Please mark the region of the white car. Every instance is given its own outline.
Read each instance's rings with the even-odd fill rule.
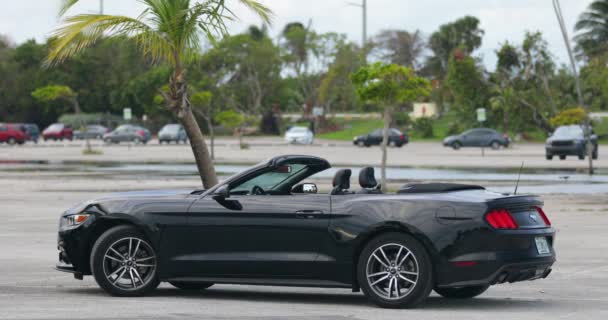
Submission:
[[[309,145],[314,142],[314,136],[313,132],[309,129],[305,127],[291,127],[285,134],[285,141],[289,144],[304,144]]]

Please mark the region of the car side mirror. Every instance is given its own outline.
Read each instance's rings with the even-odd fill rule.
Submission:
[[[228,185],[222,185],[215,190],[212,195],[213,199],[218,200],[223,200],[230,197],[230,193]]]
[[[291,192],[293,193],[300,194],[316,194],[318,191],[316,184],[312,183],[302,183],[304,184],[299,184],[294,187],[293,188]]]

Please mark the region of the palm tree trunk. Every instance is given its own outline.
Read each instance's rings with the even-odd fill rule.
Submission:
[[[389,129],[391,121],[391,108],[386,106],[384,114],[384,120],[383,139],[381,147],[382,152],[381,167],[381,188],[386,191],[387,189],[386,164],[387,164],[387,150],[389,135]]]
[[[210,149],[211,159],[213,160],[215,159],[214,148],[214,143],[215,137],[213,125],[210,115],[209,117],[205,117],[206,123],[207,121],[207,126],[209,131],[210,141]]]
[[[74,106],[74,110],[76,114],[76,115],[79,119],[80,125],[80,130],[83,135],[84,133],[86,148],[86,152],[89,154],[93,153],[92,152],[92,148],[87,134],[86,133],[86,126],[82,118],[81,114],[81,110],[77,97],[72,98],[72,100]]]
[[[184,72],[176,54],[176,63],[174,72],[170,80],[169,94],[162,93],[168,103],[169,109],[175,114],[182,124],[188,136],[201,180],[205,189],[208,189],[218,184],[218,181],[213,162],[198,123],[194,115],[189,101],[186,81]]]
[[[213,163],[202,133],[190,107],[186,107],[180,120],[189,138],[191,147],[196,161],[197,166],[204,188],[208,189],[217,184],[218,182]]]

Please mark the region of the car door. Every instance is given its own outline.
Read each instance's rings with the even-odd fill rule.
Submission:
[[[377,129],[370,133],[368,137],[369,143],[370,144],[374,145],[378,145],[382,143],[383,137],[383,130],[381,129]]]
[[[175,269],[190,275],[204,276],[281,277],[311,277],[315,272],[315,263],[320,245],[329,225],[330,205],[330,197],[326,194],[306,194],[304,195],[236,195],[223,200],[217,200],[210,196],[206,196],[195,202],[189,210],[187,231],[183,234],[189,244],[177,249],[182,251],[180,260],[175,263]]]
[[[6,126],[2,125],[0,125],[0,141],[3,142],[7,141],[8,139],[8,130]]]

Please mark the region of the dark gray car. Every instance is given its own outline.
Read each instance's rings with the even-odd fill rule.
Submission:
[[[127,124],[128,125],[122,125],[117,128],[113,131],[109,133],[105,134],[103,138],[104,142],[109,143],[132,142],[137,144],[141,143],[146,144],[150,140],[151,136],[150,131],[147,129],[139,126]]]
[[[475,128],[467,131],[459,135],[448,136],[443,141],[443,145],[447,147],[451,147],[456,150],[460,149],[462,147],[490,147],[496,150],[501,147],[508,147],[510,143],[510,139],[506,134],[502,134],[493,129],[483,128]]]
[[[573,155],[578,156],[581,160],[585,159],[587,152],[585,134],[581,125],[572,125],[570,126],[562,126],[557,128],[553,134],[547,139],[545,148],[546,150],[546,160],[552,160],[553,156],[559,156],[560,160],[565,160],[568,155]],[[593,148],[592,159],[598,159],[598,138],[591,129],[591,134],[590,138]]]
[[[109,132],[109,129],[103,126],[99,125],[87,125],[84,132],[80,130],[78,130],[74,131],[74,137],[77,139],[102,139],[105,134]]]
[[[167,124],[160,130],[158,134],[159,142],[161,144],[165,142],[168,143],[174,142],[178,143],[182,142],[187,143],[188,138],[184,128],[181,124]]]

